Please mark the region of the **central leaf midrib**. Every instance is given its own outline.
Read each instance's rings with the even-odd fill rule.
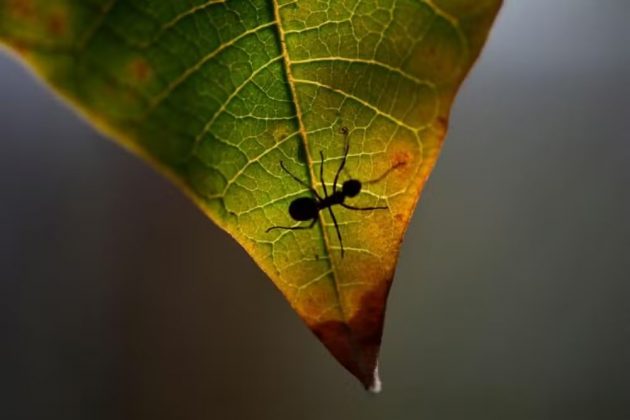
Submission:
[[[308,145],[307,132],[303,121],[301,108],[299,102],[297,92],[292,74],[291,63],[286,43],[285,35],[280,14],[280,6],[277,0],[270,0],[274,11],[274,18],[280,43],[281,53],[283,60],[283,64],[285,75],[289,89],[292,103],[294,107],[300,135],[305,154],[311,188],[316,189],[315,177],[313,163]],[[339,308],[343,321],[347,324],[348,319],[342,301],[338,280],[338,275],[336,269],[336,265],[333,261],[331,253],[330,240],[325,229],[322,211],[318,213],[319,222],[319,226],[324,243],[324,247],[327,254],[333,281],[337,300]]]

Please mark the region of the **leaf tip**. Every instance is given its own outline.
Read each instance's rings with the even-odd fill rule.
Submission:
[[[379,373],[378,365],[377,363],[374,369],[371,384],[368,385],[366,389],[371,393],[374,394],[378,394],[381,392],[382,388],[382,384]]]
[[[382,332],[385,307],[387,296],[391,282],[391,278],[362,295],[357,306],[356,312],[347,320],[337,320],[319,321],[309,326],[315,334],[337,360],[358,379],[365,389],[374,394],[379,393],[382,387],[379,375],[378,360]]]

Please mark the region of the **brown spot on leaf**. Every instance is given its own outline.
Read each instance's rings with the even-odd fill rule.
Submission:
[[[129,67],[129,71],[134,82],[139,83],[145,83],[151,78],[153,71],[149,63],[143,58],[136,58],[131,62]]]
[[[47,25],[46,23],[47,30],[50,34],[57,37],[66,34],[68,26],[68,21],[67,17],[65,13],[61,11],[54,11],[47,19]]]
[[[436,130],[440,135],[441,136],[441,140],[443,141],[448,127],[448,118],[445,116],[440,116],[436,118],[434,126]]]
[[[9,13],[17,18],[24,19],[32,19],[35,15],[35,9],[32,0],[8,0],[7,7]]]
[[[445,130],[448,124],[448,118],[444,116],[438,116],[436,120],[440,127],[441,126]]]
[[[411,155],[409,152],[405,151],[398,151],[393,154],[393,155],[391,159],[392,168],[396,169],[406,165],[409,161],[411,159]]]
[[[30,50],[27,44],[20,40],[11,40],[10,39],[9,44],[19,55],[23,56],[27,55],[30,51]]]
[[[325,345],[334,357],[363,384],[367,390],[375,386],[375,370],[377,366],[382,334],[386,302],[392,279],[365,293],[360,300],[359,309],[353,317],[345,323],[340,321],[327,321],[311,325],[311,329],[315,334]]]
[[[283,124],[281,126],[280,124],[273,127],[272,134],[272,135],[275,141],[278,143],[284,140],[291,134],[289,129]]]

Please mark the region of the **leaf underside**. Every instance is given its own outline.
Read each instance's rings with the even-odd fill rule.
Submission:
[[[377,363],[386,301],[404,231],[441,148],[454,95],[480,51],[502,0],[0,0],[0,39],[101,130],[128,149],[146,159],[177,184],[213,221],[232,235],[270,277],[296,311],[340,363],[368,388],[378,389]],[[363,181],[362,193],[346,202],[357,207],[386,206],[387,210],[355,211],[334,206],[345,253],[341,256],[341,246],[329,211],[321,211],[312,230],[266,230],[273,226],[299,226],[286,209],[298,197],[313,197],[312,193],[282,170],[280,163],[323,196],[320,169],[330,192],[348,140],[350,149],[339,183],[352,178]]]

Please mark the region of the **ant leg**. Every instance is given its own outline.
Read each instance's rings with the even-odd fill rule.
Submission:
[[[311,192],[321,201],[321,198],[315,189],[307,184],[301,180],[296,176],[289,171],[284,165],[283,161],[280,161],[280,165],[283,170],[296,181],[306,188]]]
[[[324,165],[324,155],[322,151],[320,151],[321,162],[320,171],[320,180],[323,187],[324,192],[326,199],[328,196],[328,194],[326,185],[324,179],[324,174],[323,176],[324,170],[323,171]]]
[[[341,253],[342,259],[344,256],[344,250],[342,238],[338,224],[335,216],[333,211],[331,207],[327,207],[330,214],[334,224],[338,239],[340,244],[341,249]]]
[[[357,207],[348,205],[344,203],[339,204],[345,208],[352,210],[366,211],[373,210],[385,209],[389,209],[389,207],[385,206],[365,207]]]
[[[291,230],[305,230],[310,229],[314,226],[317,221],[316,217],[311,223],[310,225],[306,226],[289,227],[281,226],[276,226],[268,228],[265,232],[267,233],[271,231],[276,229]]]
[[[339,177],[339,176],[344,168],[346,163],[347,158],[349,151],[349,146],[350,146],[348,138],[348,133],[344,134],[345,143],[345,147],[343,159],[338,169],[334,179],[333,188],[333,192],[334,194],[337,190],[337,185]]]

